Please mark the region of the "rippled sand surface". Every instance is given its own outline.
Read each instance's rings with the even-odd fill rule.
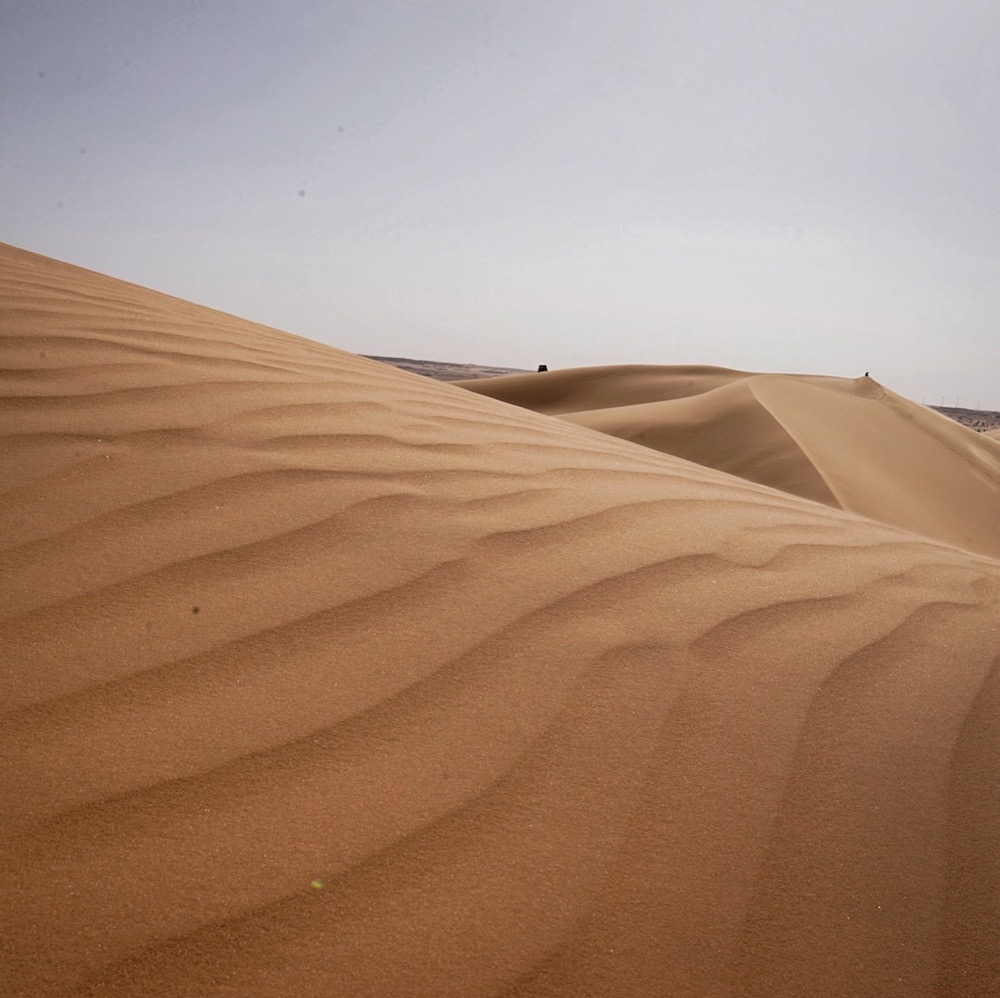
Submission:
[[[837,503],[796,496],[578,425],[415,375],[12,248],[0,247],[0,855],[0,992],[15,995],[523,995],[990,995],[1000,980],[1000,562],[839,509],[844,486],[813,463]],[[786,414],[797,396],[774,387]]]

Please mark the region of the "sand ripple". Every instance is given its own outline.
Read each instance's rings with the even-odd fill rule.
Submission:
[[[0,900],[1,991],[17,995],[995,995],[1000,981],[1000,565],[995,560],[756,483],[144,290],[7,247],[0,248],[0,644],[5,696],[0,707],[0,857],[7,879]],[[797,392],[757,385],[771,415],[804,455],[819,446],[788,416]],[[833,497],[847,488],[815,460]],[[712,369],[691,369],[689,377],[732,381]]]

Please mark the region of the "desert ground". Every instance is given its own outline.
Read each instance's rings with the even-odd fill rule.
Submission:
[[[572,369],[457,382],[470,390],[581,425],[768,486],[973,551],[1000,557],[1000,458],[994,438],[971,432],[956,421],[893,393],[870,377],[846,378],[751,373],[712,367],[656,367],[647,365]]]
[[[447,384],[24,251],[0,245],[0,659],[1,663],[0,992],[13,995],[725,996],[990,995],[1000,994],[1000,441],[915,405],[873,380],[761,374],[712,368],[606,368],[502,375]]]
[[[468,363],[458,363],[407,358],[366,355],[375,360],[415,373],[438,380],[449,381],[473,380],[510,374],[529,373],[527,368],[494,367]],[[980,433],[989,433],[1000,430],[1000,412],[986,409],[973,409],[962,407],[926,406]]]

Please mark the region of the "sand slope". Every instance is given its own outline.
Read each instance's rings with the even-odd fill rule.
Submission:
[[[539,412],[554,415],[689,397],[708,392],[749,376],[747,372],[708,366],[618,365],[551,370],[542,372],[503,375],[493,378],[460,380],[455,383],[477,393]]]
[[[1000,966],[1000,670],[1000,565],[814,503],[11,248],[0,248],[0,548],[0,649],[4,692],[0,722],[0,965],[5,993],[20,995],[995,995]]]
[[[592,368],[460,382],[470,390],[542,412],[757,482],[868,517],[962,548],[1000,558],[1000,453],[985,436],[897,395],[867,376],[854,379],[792,375],[758,375],[712,368]]]
[[[828,484],[796,440],[759,400],[754,391],[754,378],[741,378],[700,394],[666,401],[658,401],[565,414],[563,419],[756,482],[836,507],[840,505]]]

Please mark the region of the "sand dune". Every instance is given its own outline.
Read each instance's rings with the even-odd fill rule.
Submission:
[[[1000,564],[723,473],[15,249],[0,247],[0,442],[0,636],[5,694],[0,719],[0,863],[0,965],[5,993],[17,995],[994,995],[1000,975],[1000,669]]]
[[[897,395],[867,376],[854,379],[793,375],[758,375],[712,368],[591,368],[459,382],[470,390],[545,413],[800,496],[840,508],[969,550],[1000,558],[1000,454],[985,436]]]

